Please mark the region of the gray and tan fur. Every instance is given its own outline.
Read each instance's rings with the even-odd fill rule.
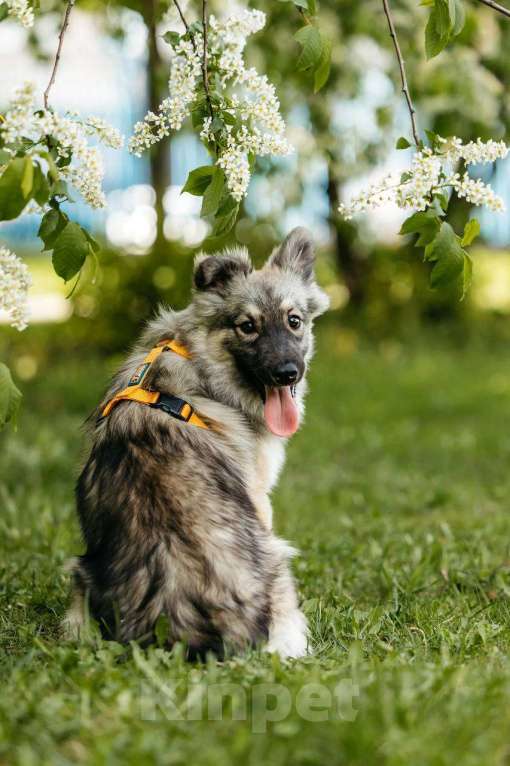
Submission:
[[[314,281],[312,245],[307,231],[295,228],[260,271],[253,270],[246,250],[230,250],[220,255],[196,257],[193,301],[181,313],[164,309],[151,321],[131,356],[115,378],[101,406],[126,385],[149,349],[162,339],[173,338],[190,349],[190,361],[169,351],[159,355],[143,385],[185,399],[211,427],[208,431],[180,421],[159,410],[133,402],[122,402],[94,428],[92,450],[77,484],[78,513],[87,551],[73,563],[74,600],[67,618],[67,627],[78,631],[87,606],[105,636],[121,641],[151,642],[157,617],[166,615],[169,625],[168,644],[180,639],[187,644],[189,657],[202,656],[208,649],[222,655],[226,647],[236,650],[262,644],[284,656],[300,656],[307,652],[307,625],[299,608],[289,562],[294,550],[273,534],[270,494],[283,464],[286,440],[270,433],[264,419],[264,386],[274,385],[278,370],[291,363],[296,369],[295,401],[302,413],[305,388],[304,375],[313,350],[312,321],[327,308],[327,298]],[[301,317],[300,328],[289,328],[289,313]],[[244,332],[254,325],[254,333]]]

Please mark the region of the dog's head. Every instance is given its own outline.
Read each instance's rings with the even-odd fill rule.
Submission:
[[[195,304],[199,312],[202,327],[206,329],[208,346],[217,361],[221,360],[235,370],[237,382],[263,412],[268,429],[280,436],[289,436],[297,430],[299,419],[296,395],[312,350],[312,320],[327,309],[328,299],[315,282],[313,246],[308,232],[302,228],[295,228],[274,252],[261,270],[254,270],[246,250],[227,251],[223,255],[197,256],[194,274]],[[220,384],[227,386],[223,379]]]

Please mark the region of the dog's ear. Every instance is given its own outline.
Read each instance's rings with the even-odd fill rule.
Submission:
[[[302,279],[306,286],[309,315],[313,318],[325,312],[329,306],[329,299],[325,292],[316,284],[314,272],[315,257],[312,238],[308,230],[302,227],[297,227],[291,231],[283,242],[272,254],[267,264],[268,268],[275,268],[296,274]]]
[[[197,290],[202,291],[213,291],[221,294],[232,278],[237,275],[243,275],[247,276],[253,269],[252,265],[246,251],[239,250],[217,255],[210,255],[200,254],[195,258],[194,267],[194,285]]]
[[[305,283],[309,283],[313,281],[314,277],[314,268],[315,258],[312,238],[308,230],[302,227],[297,227],[290,232],[283,242],[272,254],[268,262],[268,267],[275,267],[285,271],[291,271],[299,275]]]

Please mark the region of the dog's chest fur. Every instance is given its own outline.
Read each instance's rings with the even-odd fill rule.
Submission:
[[[268,435],[258,439],[256,445],[254,468],[255,473],[253,488],[250,493],[259,517],[268,528],[272,528],[272,508],[270,500],[270,492],[276,483],[285,459],[285,449],[282,441],[273,436]]]

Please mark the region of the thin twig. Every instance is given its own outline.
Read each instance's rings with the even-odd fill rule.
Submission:
[[[206,99],[211,119],[214,118],[214,112],[210,95],[208,76],[208,61],[207,57],[208,41],[208,29],[207,6],[207,0],[203,0],[202,5],[203,46],[202,55],[202,66],[201,64],[203,82]],[[189,35],[192,46],[196,53],[198,53],[194,35],[190,30],[189,24],[187,22],[180,6],[178,0],[173,0],[175,6],[186,30]]]
[[[203,83],[210,114],[211,118],[213,118],[214,114],[210,95],[208,77],[208,61],[207,57],[208,41],[208,29],[207,6],[207,0],[203,0],[202,5],[202,16],[203,38],[202,69]]]
[[[189,26],[185,18],[182,10],[179,4],[178,0],[173,0],[175,6],[177,10],[183,24],[187,32],[189,32]]]
[[[478,0],[487,6],[493,9],[509,18],[510,18],[510,10],[503,6],[493,0]]]
[[[384,10],[388,23],[390,33],[394,46],[399,66],[402,86],[402,92],[406,100],[410,116],[413,136],[416,146],[420,143],[415,115],[416,113],[410,94],[407,80],[404,61],[399,44],[389,6],[388,0],[382,0]],[[492,2],[492,0],[482,0],[482,2]]]
[[[59,41],[53,67],[50,79],[46,89],[44,92],[44,105],[45,109],[48,109],[49,101],[49,93],[55,81],[56,75],[60,60],[64,37],[69,23],[70,14],[75,3],[75,0],[67,0],[67,4],[61,29],[59,35]]]

